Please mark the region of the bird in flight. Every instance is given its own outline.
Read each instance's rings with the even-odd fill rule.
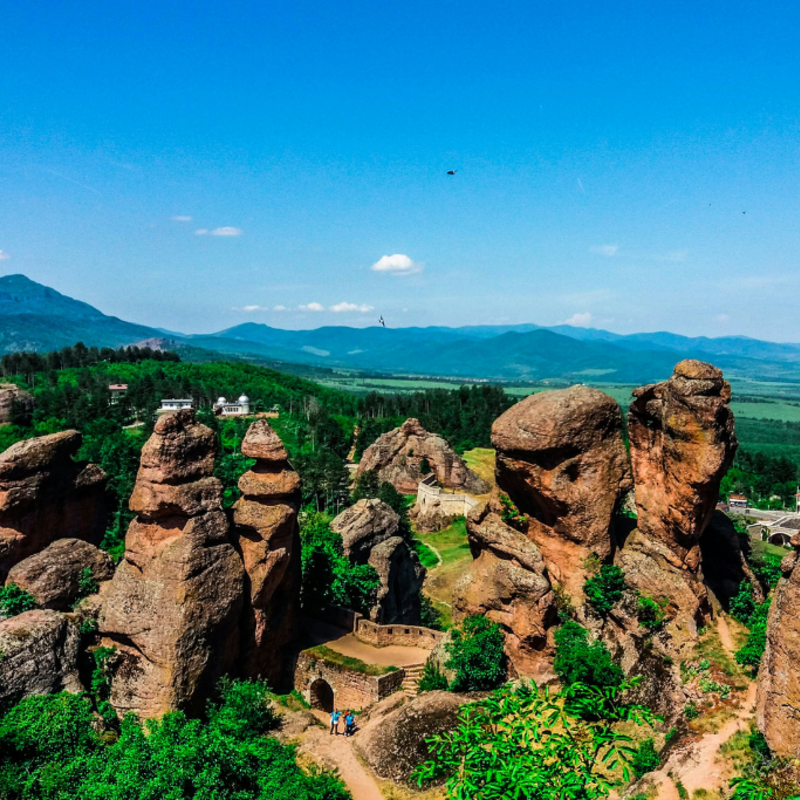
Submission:
[[[381,325],[385,328],[386,327],[384,319],[383,318],[381,314],[379,321]]]
[[[447,174],[451,176],[455,175],[458,170],[454,170],[456,169],[447,171]]]

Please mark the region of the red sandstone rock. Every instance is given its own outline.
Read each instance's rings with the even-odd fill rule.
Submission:
[[[0,425],[15,424],[25,425],[30,423],[34,408],[34,399],[32,395],[22,390],[14,384],[8,383],[0,383]]]
[[[81,446],[81,435],[76,431],[67,431],[17,442],[0,455],[0,580],[4,579],[10,568],[23,559],[40,551],[56,539],[75,538],[97,543],[101,540],[105,530],[107,508],[105,494],[106,474],[96,465],[73,461],[72,457]]]
[[[399,528],[399,517],[390,506],[378,499],[361,499],[338,515],[331,523],[331,528],[342,537],[344,555],[354,563],[360,564],[367,563],[371,549],[384,540],[397,536]]]
[[[405,421],[401,427],[382,435],[364,451],[356,473],[357,477],[370,470],[376,470],[381,480],[392,483],[403,494],[415,494],[420,480],[424,477],[419,470],[423,458],[427,459],[439,482],[445,487],[464,492],[480,494],[489,491],[488,485],[466,466],[464,462],[447,443],[443,438],[424,429],[418,420],[412,418]]]
[[[257,459],[256,465],[239,479],[239,487],[243,494],[234,506],[233,515],[239,551],[244,562],[247,599],[241,620],[241,669],[247,677],[262,677],[268,680],[273,688],[285,686],[290,677],[289,649],[296,634],[296,615],[299,609],[300,575],[300,546],[297,519],[299,504],[299,477],[286,460],[288,456],[280,439],[265,420],[259,420],[251,425],[242,443],[242,454]]]
[[[238,622],[242,607],[244,571],[240,557],[231,544],[228,519],[221,509],[221,486],[211,475],[217,443],[211,430],[195,422],[193,411],[183,411],[162,417],[144,448],[133,503],[138,514],[128,529],[125,554],[103,598],[99,624],[103,644],[116,646],[120,656],[112,678],[111,702],[119,712],[133,711],[147,718],[175,709],[201,710],[220,676],[231,670],[238,653]]]
[[[76,539],[59,539],[40,552],[21,561],[10,570],[7,580],[8,584],[14,584],[32,595],[40,607],[64,611],[70,610],[74,602],[81,594],[81,583],[86,569],[90,578],[98,583],[113,578],[114,565],[109,555],[89,543]]]

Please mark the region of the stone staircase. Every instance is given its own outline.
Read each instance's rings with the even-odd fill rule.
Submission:
[[[401,685],[402,691],[408,696],[413,697],[417,695],[418,685],[421,679],[424,668],[424,663],[404,667],[405,676]]]

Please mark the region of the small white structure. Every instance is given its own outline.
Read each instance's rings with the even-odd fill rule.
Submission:
[[[445,491],[438,485],[436,475],[432,472],[425,476],[418,486],[416,505],[422,513],[434,507],[444,515],[456,517],[467,514],[471,509],[479,504],[478,500],[468,494]]]
[[[219,397],[214,407],[215,412],[223,416],[245,416],[250,414],[250,400],[247,395],[243,394],[234,402],[228,402],[225,397]]]
[[[124,396],[127,392],[128,388],[128,384],[110,384],[108,388],[110,393],[110,404],[114,405],[118,404],[120,398]]]
[[[185,399],[162,399],[160,407],[157,411],[157,413],[164,413],[176,411],[184,409],[191,409],[193,406],[193,402],[191,398]]]
[[[728,505],[731,511],[738,510],[747,510],[748,500],[746,496],[739,494],[730,494],[728,500]]]

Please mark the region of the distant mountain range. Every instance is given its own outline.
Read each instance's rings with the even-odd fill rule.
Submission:
[[[187,357],[206,360],[214,354],[273,364],[290,364],[402,374],[531,381],[548,379],[568,381],[638,383],[660,380],[669,375],[676,361],[689,357],[712,361],[733,376],[766,379],[800,380],[800,345],[773,343],[744,337],[690,338],[667,332],[621,335],[602,330],[561,325],[546,328],[538,325],[383,328],[324,327],[305,331],[285,330],[250,322],[209,335],[188,335],[134,324],[106,315],[93,307],[19,275],[0,276],[0,352],[54,350],[81,341],[90,346],[121,346],[149,339],[168,340]]]

